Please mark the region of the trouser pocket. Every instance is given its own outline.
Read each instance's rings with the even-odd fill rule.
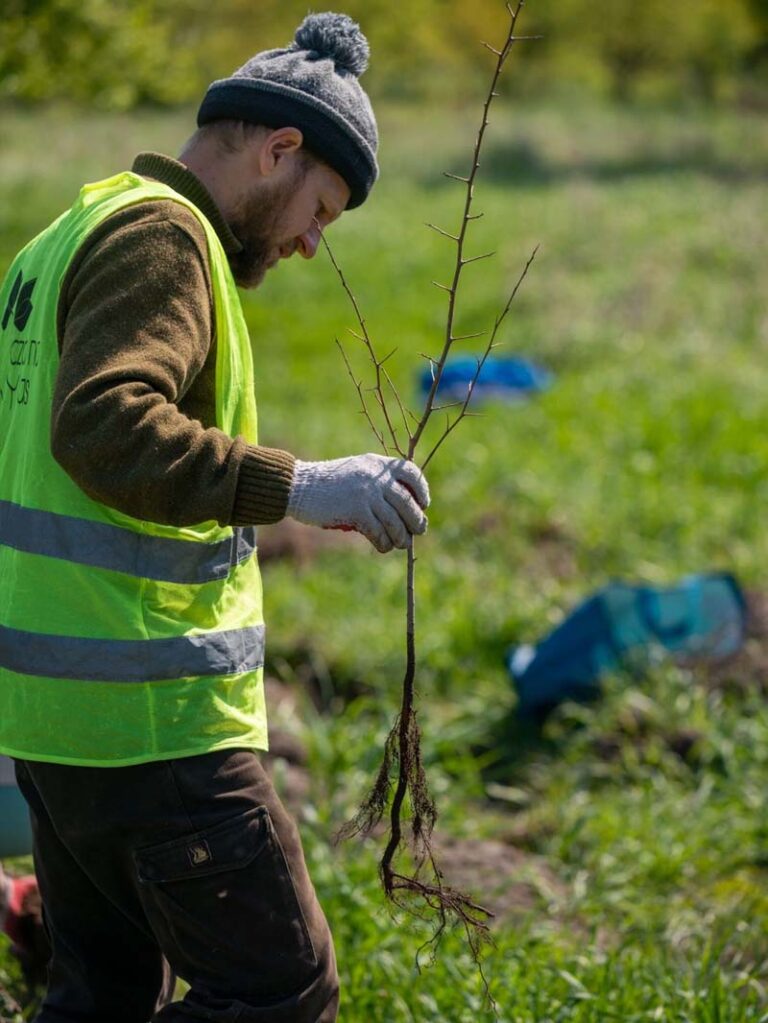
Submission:
[[[174,840],[133,852],[145,910],[162,949],[174,970],[184,979],[217,990],[281,998],[302,985],[318,963],[297,889],[267,808],[262,805],[207,828]]]

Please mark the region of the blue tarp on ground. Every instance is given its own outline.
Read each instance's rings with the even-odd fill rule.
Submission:
[[[472,395],[472,402],[487,399],[514,401],[542,391],[550,386],[553,378],[549,371],[527,359],[517,356],[489,356],[483,365]],[[443,399],[460,401],[466,397],[469,386],[477,373],[478,357],[471,355],[454,355],[447,359],[441,378],[437,394]],[[422,393],[427,394],[431,388],[433,380],[432,369],[428,368],[421,373],[419,381]]]

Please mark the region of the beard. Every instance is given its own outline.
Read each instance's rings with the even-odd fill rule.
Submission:
[[[228,225],[242,246],[242,250],[229,256],[229,263],[236,283],[243,288],[252,289],[261,284],[267,271],[275,264],[277,247],[286,242],[280,235],[280,224],[289,201],[296,188],[298,181],[292,180],[276,186],[261,184],[251,193],[245,196],[227,218]]]

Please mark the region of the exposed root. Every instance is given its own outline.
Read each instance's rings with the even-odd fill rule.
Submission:
[[[417,718],[414,683],[416,668],[415,641],[414,551],[412,543],[408,551],[407,612],[407,640],[406,663],[401,710],[386,740],[383,757],[374,785],[354,817],[339,830],[337,839],[368,834],[380,823],[391,800],[389,838],[379,866],[382,883],[387,897],[397,906],[423,919],[427,916],[420,907],[426,906],[435,925],[433,936],[417,951],[417,960],[427,946],[433,955],[449,923],[459,923],[464,927],[471,953],[479,971],[489,1005],[495,1010],[495,1004],[481,964],[481,945],[490,938],[488,922],[493,916],[492,912],[476,902],[468,895],[443,883],[443,876],[435,859],[431,842],[437,811],[428,786],[421,751],[421,733]],[[406,797],[410,808],[410,846],[416,860],[415,870],[409,875],[395,869],[395,859],[403,850],[403,811]],[[426,870],[432,875],[429,881],[419,875]]]
[[[399,722],[398,718],[385,743],[383,758],[373,787],[353,818],[347,822],[340,828],[335,837],[336,841],[342,841],[360,834],[365,835],[369,834],[381,820],[388,806],[392,787],[390,779],[393,765],[397,757],[397,745]]]

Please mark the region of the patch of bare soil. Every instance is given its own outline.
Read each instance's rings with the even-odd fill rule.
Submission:
[[[321,713],[329,713],[333,715],[340,713],[349,702],[362,695],[373,695],[374,689],[371,684],[356,677],[346,674],[337,667],[329,664],[311,641],[297,641],[290,651],[283,653],[280,658],[282,665],[289,670],[297,689],[308,694],[316,710]]]
[[[276,790],[289,811],[300,818],[309,797],[311,788],[307,762],[307,751],[302,741],[291,728],[291,722],[298,720],[297,698],[289,687],[274,679],[266,678],[265,685],[268,718],[270,722],[269,736],[270,750],[262,753],[260,758],[275,785]]]
[[[531,544],[530,556],[526,568],[537,577],[550,577],[561,580],[574,578],[578,573],[576,554],[577,545],[563,524],[555,520],[545,520],[531,527],[529,533]]]
[[[357,548],[365,552],[370,546],[365,538],[356,533],[343,531],[317,528],[304,525],[292,519],[285,518],[276,524],[258,527],[258,549],[259,561],[262,566],[285,560],[291,561],[300,569],[306,567],[323,551],[344,548]]]
[[[543,858],[501,840],[450,838],[437,833],[435,837],[435,852],[447,884],[472,893],[500,919],[514,915],[518,916],[540,909],[545,912],[564,900],[565,888]],[[265,680],[268,715],[270,720],[270,751],[260,756],[274,781],[277,792],[290,811],[300,819],[311,796],[311,788],[306,747],[290,726],[299,716],[296,691],[272,677]]]
[[[652,734],[639,732],[617,732],[602,734],[594,739],[593,748],[595,753],[602,761],[611,762],[618,760],[624,747],[629,743],[637,750],[644,751],[648,746]],[[699,764],[701,744],[705,735],[696,729],[688,728],[664,731],[662,735],[664,743],[669,750],[693,767]]]
[[[570,579],[576,576],[578,572],[576,553],[578,546],[564,524],[554,519],[545,519],[528,526],[527,535],[529,541],[528,550],[520,570],[536,578],[549,577],[560,579]],[[506,534],[510,528],[508,516],[499,510],[481,511],[474,517],[472,525],[473,532],[485,536],[500,536]]]
[[[497,923],[508,917],[526,915],[534,911],[550,912],[565,901],[566,889],[543,858],[529,853],[500,840],[448,838],[435,833],[435,854],[446,883],[470,894],[481,904],[495,914]]]

